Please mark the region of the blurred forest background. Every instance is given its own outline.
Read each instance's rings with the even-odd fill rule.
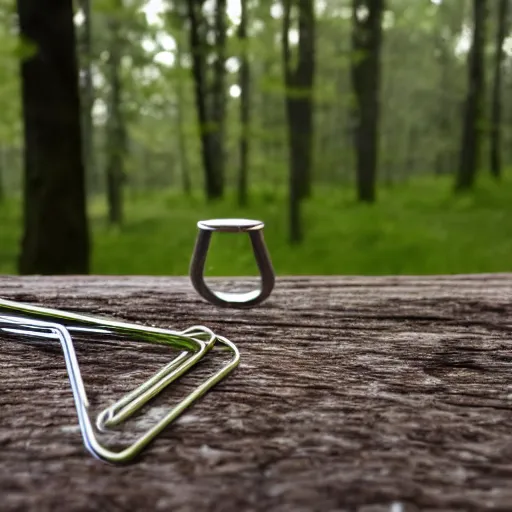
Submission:
[[[246,217],[264,220],[267,243],[278,274],[405,274],[512,271],[512,0],[76,0],[0,0],[0,273],[187,274],[198,220],[214,217]],[[248,236],[215,235],[207,267],[210,275],[239,275],[256,273]]]

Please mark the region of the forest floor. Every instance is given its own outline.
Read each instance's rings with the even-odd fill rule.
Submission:
[[[174,192],[144,193],[126,192],[126,225],[121,229],[108,228],[106,221],[106,206],[103,198],[91,202],[89,211],[93,237],[92,274],[186,275],[197,231],[196,224],[198,220],[216,217],[248,217],[266,221],[265,236],[277,275],[332,274],[438,274],[512,271],[512,180],[509,176],[499,185],[483,179],[471,194],[453,196],[450,180],[442,178],[417,179],[408,183],[380,189],[377,203],[373,205],[356,204],[352,187],[342,190],[315,188],[314,197],[304,204],[303,213],[305,237],[303,245],[292,247],[287,242],[287,205],[285,192],[259,190],[251,195],[251,205],[244,209],[238,207],[233,196],[215,204],[206,204],[199,191],[191,198]],[[213,236],[206,272],[212,276],[253,275],[257,273],[248,237],[225,234]],[[0,203],[0,274],[14,274],[21,235],[21,205],[19,200],[9,199]]]

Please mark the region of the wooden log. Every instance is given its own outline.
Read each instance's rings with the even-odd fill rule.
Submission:
[[[196,296],[186,278],[118,277],[0,277],[1,297],[64,309],[111,316],[176,329],[202,323],[238,345],[242,359],[238,369],[169,427],[133,464],[119,468],[95,460],[84,450],[60,346],[54,342],[24,342],[1,338],[0,367],[0,511],[110,510],[237,511],[319,511],[512,510],[512,376],[512,275],[488,275],[420,277],[307,277],[279,279],[272,297],[261,306],[248,311],[219,310]],[[171,358],[168,350],[135,343],[79,342],[76,349],[92,404],[106,405],[134,387]],[[125,440],[131,440],[223,358],[217,353],[178,386],[167,390],[121,430]]]

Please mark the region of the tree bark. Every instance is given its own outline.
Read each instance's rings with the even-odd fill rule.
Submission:
[[[202,11],[204,0],[187,0],[188,14],[190,25],[189,31],[190,47],[192,58],[192,72],[194,80],[196,104],[200,133],[202,158],[205,175],[205,186],[207,199],[212,200],[221,198],[223,194],[223,188],[222,177],[218,175],[218,168],[215,160],[216,150],[214,139],[214,134],[216,127],[213,126],[209,104],[210,91],[208,86],[206,64],[206,56],[207,52],[206,37],[208,29],[206,25]]]
[[[250,83],[250,68],[248,52],[247,28],[248,20],[248,9],[247,0],[241,0],[241,17],[238,32],[238,36],[242,49],[240,72],[239,78],[241,90],[240,103],[240,115],[241,133],[239,145],[239,152],[240,156],[238,180],[238,204],[243,207],[247,205],[248,201],[248,189],[249,142],[250,120],[250,104],[251,100]]]
[[[463,191],[471,189],[474,184],[477,171],[480,164],[480,157],[482,140],[484,133],[483,123],[484,73],[485,29],[487,15],[487,0],[473,0],[473,36],[472,45],[468,57],[468,85],[464,109],[463,126],[459,166],[455,186],[456,191]]]
[[[22,61],[21,67],[24,137],[24,230],[18,271],[23,274],[54,274],[89,273],[89,238],[86,211],[85,186],[85,174],[82,160],[81,119],[77,62],[75,52],[75,32],[73,20],[73,6],[71,0],[54,0],[50,2],[41,2],[37,0],[17,0],[20,34],[35,44],[36,54]]]
[[[291,26],[291,17],[294,0],[284,0],[283,32],[282,36],[283,44],[283,59],[286,90],[286,105],[287,125],[289,141],[289,155],[290,169],[289,173],[290,215],[290,243],[299,243],[303,237],[300,219],[300,201],[311,195],[311,172],[313,152],[313,107],[314,103],[313,94],[315,67],[315,49],[314,45],[315,37],[314,5],[313,0],[298,0],[296,5],[298,13],[298,25],[299,39],[297,51],[297,63],[293,66],[293,58],[289,40],[289,34]]]
[[[352,0],[352,51],[351,74],[355,103],[353,110],[354,132],[354,141],[356,157],[356,171],[357,193],[359,201],[373,203],[376,198],[376,185],[378,160],[380,105],[379,97],[380,93],[381,71],[382,21],[384,10],[384,0]]]
[[[500,179],[502,172],[501,151],[502,129],[502,119],[501,115],[502,105],[502,66],[504,58],[504,53],[503,46],[506,34],[508,23],[508,13],[510,0],[499,0],[498,11],[496,42],[494,68],[494,74],[492,96],[492,109],[491,132],[490,161],[491,173],[496,179]]]
[[[83,446],[61,349],[53,340],[29,343],[0,335],[2,351],[0,369],[0,491],[2,512],[49,511],[324,512],[509,511],[512,498],[510,479],[510,422],[512,274],[405,277],[289,277],[280,279],[269,301],[251,310],[216,309],[195,294],[187,278],[160,277],[0,277],[3,298],[180,330],[199,323],[237,344],[241,354],[241,366],[168,427],[130,466],[113,467],[93,459]],[[103,408],[136,387],[177,354],[166,347],[134,342],[81,339],[74,341],[90,402]],[[195,386],[211,375],[228,357],[214,349],[195,369],[160,394],[120,430],[109,434],[108,442],[123,446],[139,437]],[[217,280],[215,288],[258,285],[257,280]]]
[[[120,68],[123,42],[121,37],[119,20],[111,18],[108,23],[111,37],[108,64],[108,68],[110,87],[109,110],[108,110],[106,148],[107,158],[106,176],[107,180],[108,218],[111,225],[122,226],[124,218],[124,201],[123,197],[125,177],[124,161],[126,152],[126,131],[125,122],[122,110],[122,88],[120,76]]]

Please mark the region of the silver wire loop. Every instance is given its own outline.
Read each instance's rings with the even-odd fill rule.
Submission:
[[[84,443],[89,452],[98,459],[112,463],[126,463],[137,455],[167,426],[179,417],[185,410],[233,371],[239,363],[240,355],[236,346],[226,338],[217,335],[204,326],[196,326],[180,331],[150,327],[25,304],[0,299],[0,331],[27,337],[38,337],[59,340],[62,346]],[[231,359],[212,375],[202,382],[165,414],[157,423],[138,438],[134,443],[119,451],[114,451],[100,443],[93,426],[93,422],[89,412],[89,404],[72,340],[71,331],[115,337],[128,335],[150,343],[164,344],[184,351],[147,381],[100,413],[96,421],[96,426],[100,431],[118,425],[131,416],[150,400],[194,366],[219,342],[231,353]]]
[[[193,286],[200,296],[216,306],[236,308],[248,308],[253,307],[267,299],[272,292],[275,282],[275,276],[271,260],[264,239],[263,233],[264,223],[258,220],[242,219],[214,219],[197,222],[199,230],[190,265],[190,278]],[[243,293],[212,291],[204,281],[204,269],[212,233],[216,231],[234,233],[247,233],[250,238],[255,258],[260,274],[260,288],[255,290]]]

